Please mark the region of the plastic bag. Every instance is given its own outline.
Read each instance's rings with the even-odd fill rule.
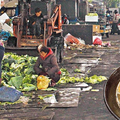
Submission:
[[[37,88],[40,89],[44,89],[48,88],[50,81],[50,79],[46,76],[41,75],[37,77]]]
[[[53,94],[49,97],[47,97],[43,99],[45,103],[58,103],[56,99],[54,94]]]
[[[96,38],[93,43],[95,45],[102,45],[102,40],[98,38]]]
[[[75,44],[79,44],[80,45],[81,44],[79,40],[80,39],[78,39],[70,34],[69,32],[64,38],[64,39],[66,43],[68,42],[72,44],[75,43]]]

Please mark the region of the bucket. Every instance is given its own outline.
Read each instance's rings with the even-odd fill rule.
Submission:
[[[118,103],[118,94],[119,96],[118,91],[118,87],[120,87],[120,66],[118,69],[113,72],[107,81],[107,82],[104,87],[104,100],[106,105],[108,109],[111,113],[116,119],[120,119],[120,107]]]

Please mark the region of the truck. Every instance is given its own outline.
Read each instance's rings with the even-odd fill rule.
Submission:
[[[60,62],[62,61],[62,54],[64,46],[64,39],[62,35],[63,30],[62,29],[61,10],[61,4],[57,5],[55,0],[18,0],[18,6],[17,4],[18,10],[18,16],[15,16],[12,21],[13,25],[13,34],[14,36],[9,37],[8,41],[7,39],[6,51],[9,52],[16,52],[29,55],[29,53],[33,55],[37,54],[35,51],[38,45],[42,44],[48,47],[52,47],[51,48],[54,52],[57,58],[57,61]],[[41,10],[44,16],[43,15],[44,21],[43,34],[41,38],[33,38],[33,35],[30,34],[29,29],[29,24],[30,18],[34,13],[34,9],[38,6]]]

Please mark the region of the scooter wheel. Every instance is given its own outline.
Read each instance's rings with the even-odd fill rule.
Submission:
[[[101,33],[102,36],[104,36],[104,33]]]
[[[109,38],[109,33],[106,33],[106,37]]]

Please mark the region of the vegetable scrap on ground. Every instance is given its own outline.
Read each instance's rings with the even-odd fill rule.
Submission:
[[[37,90],[37,79],[38,75],[35,72],[33,68],[34,65],[37,59],[37,57],[35,57],[27,55],[22,55],[20,56],[13,53],[5,53],[4,58],[2,62],[2,80],[3,78],[2,85],[4,86],[13,87],[18,90],[23,92],[24,91],[28,91]],[[95,84],[96,84],[108,79],[104,76],[100,76],[94,75],[90,77],[87,77],[87,76],[83,78],[75,77],[71,77],[70,78],[69,73],[66,68],[61,68],[61,72],[62,72],[60,80],[57,83],[57,85],[62,84],[74,83],[81,82]],[[72,70],[75,72],[80,72],[80,70],[76,69],[77,70]]]

